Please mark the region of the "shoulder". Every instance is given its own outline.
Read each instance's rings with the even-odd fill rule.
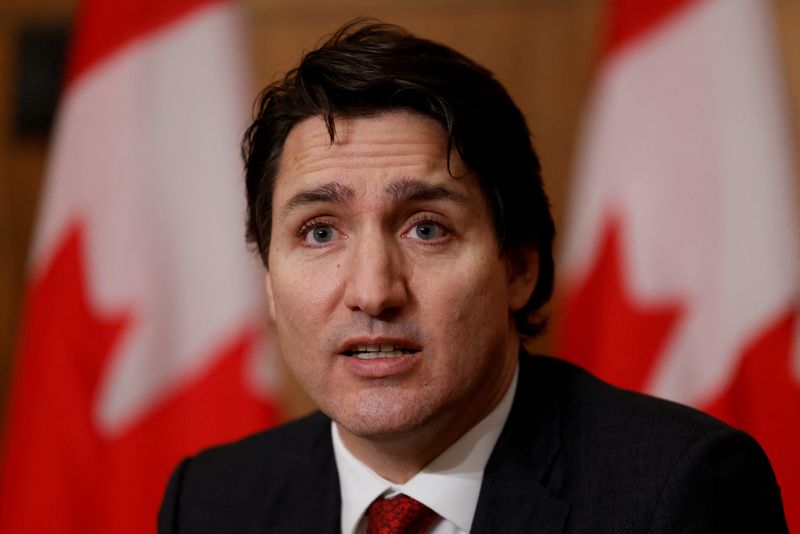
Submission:
[[[159,515],[159,532],[210,532],[231,531],[248,532],[251,525],[263,525],[284,519],[302,499],[302,495],[317,488],[330,492],[338,486],[330,436],[330,419],[318,412],[309,416],[245,438],[236,442],[207,449],[183,461],[174,471],[167,487]]]
[[[765,453],[751,436],[691,407],[614,387],[571,364],[551,358],[522,356],[519,395],[521,413],[536,410],[531,403],[550,404],[554,415],[551,426],[558,451],[544,480],[548,489],[571,504],[571,523],[612,525],[604,531],[623,532],[635,525],[657,532],[685,531],[698,532],[741,531],[743,526],[770,526],[775,533],[785,531],[779,488]]]
[[[325,452],[326,444],[330,444],[330,420],[318,411],[308,416],[244,438],[235,442],[206,449],[190,459],[193,469],[207,473],[224,473],[224,476],[246,476],[255,471],[266,470],[272,472],[279,472],[289,470],[293,463],[300,461],[305,462],[316,453]]]
[[[612,386],[579,367],[564,361],[548,357],[522,355],[520,362],[520,387],[525,389],[518,397],[522,404],[547,399],[558,413],[561,434],[581,442],[619,442],[620,448],[625,449],[625,444],[635,444],[639,447],[651,441],[654,447],[681,449],[702,436],[717,431],[727,432],[732,430],[728,425],[696,409],[680,404]]]

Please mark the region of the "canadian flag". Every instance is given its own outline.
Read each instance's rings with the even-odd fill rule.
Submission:
[[[244,242],[244,190],[238,144],[248,119],[248,92],[242,25],[233,2],[206,0],[85,0],[80,7],[29,268],[27,295],[0,460],[0,532],[144,533],[154,531],[158,506],[170,472],[182,456],[275,423],[277,413],[266,392],[274,380],[265,347],[259,268]]]
[[[748,0],[656,1],[618,0],[610,4],[609,40],[602,56],[577,163],[577,176],[561,263],[565,290],[558,339],[560,353],[613,383],[699,407],[753,434],[765,449],[777,473],[791,529],[800,531],[800,355],[797,350],[798,264],[800,260],[791,131],[769,3]]]

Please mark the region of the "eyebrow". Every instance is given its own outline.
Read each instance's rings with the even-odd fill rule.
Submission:
[[[435,200],[444,199],[466,204],[467,199],[465,195],[443,186],[436,186],[410,178],[403,178],[388,185],[385,189],[385,193],[393,203],[398,204],[410,201]],[[284,216],[296,208],[315,203],[327,202],[343,204],[354,201],[356,194],[353,189],[338,182],[333,181],[293,195],[284,205],[282,211]]]
[[[351,202],[355,197],[355,191],[351,188],[337,182],[330,182],[313,188],[309,190],[300,192],[289,199],[283,206],[282,211],[284,215],[297,208],[305,205],[322,202],[344,203]]]
[[[403,178],[386,186],[385,192],[394,203],[400,203],[410,201],[433,200],[445,199],[461,203],[467,203],[467,197],[461,193],[455,191],[446,187],[433,185],[410,178]]]

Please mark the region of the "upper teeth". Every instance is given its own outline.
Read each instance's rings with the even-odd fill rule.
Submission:
[[[356,347],[355,352],[390,352],[395,350],[395,346],[390,344],[383,344],[379,345],[360,345]],[[396,350],[400,350],[399,348]]]
[[[408,349],[407,349],[390,344],[376,344],[372,345],[358,345],[351,350],[351,355],[363,360],[368,359],[397,358],[402,356],[408,352]]]

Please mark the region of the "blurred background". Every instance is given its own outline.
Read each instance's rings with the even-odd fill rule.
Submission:
[[[356,16],[369,15],[407,27],[419,35],[447,43],[491,69],[504,84],[527,117],[544,166],[544,174],[558,224],[562,218],[569,182],[571,158],[581,111],[603,26],[601,3],[591,0],[496,0],[490,1],[406,0],[400,1],[284,0],[262,1],[250,0],[244,3],[248,45],[252,67],[252,97],[276,76],[297,64],[303,50],[310,49],[344,22]],[[2,0],[0,11],[0,242],[3,260],[0,265],[0,399],[4,399],[23,295],[26,259],[33,230],[47,152],[49,128],[60,85],[60,79],[75,2],[67,0],[47,0],[34,4],[21,0]],[[777,2],[782,23],[781,30],[789,64],[800,65],[800,40],[789,39],[800,30],[800,11],[793,1]],[[306,409],[302,396],[289,399],[287,408],[290,413]],[[791,73],[800,88],[800,68]]]
[[[248,0],[243,2],[252,75],[252,97],[277,75],[296,65],[302,51],[311,48],[346,20],[364,14],[405,26],[417,34],[447,43],[494,71],[528,118],[543,167],[557,225],[563,236],[564,218],[578,128],[604,29],[604,3],[598,0],[318,0]],[[0,11],[0,258],[0,404],[5,400],[10,362],[13,354],[25,278],[25,266],[36,215],[48,145],[52,114],[57,100],[70,27],[76,6],[74,0],[1,0]],[[795,127],[800,123],[800,3],[793,0],[772,0]],[[301,395],[288,401],[287,410],[291,413],[307,409]],[[545,351],[551,342],[546,336],[540,343]]]
[[[245,69],[250,78],[245,92],[248,103],[253,101],[261,88],[297,64],[304,50],[312,49],[344,22],[358,16],[371,16],[406,27],[417,35],[445,43],[464,53],[491,70],[506,87],[527,118],[542,162],[546,187],[551,199],[553,211],[562,240],[556,242],[556,253],[564,249],[563,236],[569,232],[570,219],[567,206],[571,203],[572,178],[576,170],[576,155],[582,139],[579,133],[588,108],[589,97],[597,79],[605,40],[608,33],[607,14],[608,3],[596,0],[346,0],[246,0],[240,4],[243,22],[240,27],[245,49]],[[8,399],[12,365],[17,349],[26,283],[26,268],[42,197],[43,181],[52,132],[53,118],[63,81],[70,34],[77,7],[75,0],[0,0],[0,260],[0,394],[0,414],[6,414],[4,407]],[[174,449],[162,455],[146,490],[146,504],[127,498],[117,498],[130,504],[129,515],[119,514],[119,524],[130,525],[129,518],[139,516],[144,506],[155,510],[165,480],[177,459],[199,448],[308,411],[313,408],[279,364],[270,379],[273,386],[267,388],[274,396],[269,403],[276,413],[248,412],[246,425],[234,428],[222,428],[239,408],[213,412],[218,399],[222,397],[214,387],[196,387],[196,383],[177,380],[175,390],[203,391],[205,396],[197,396],[194,403],[181,404],[170,397],[158,396],[169,388],[150,388],[149,379],[158,375],[163,370],[156,366],[147,374],[136,375],[144,395],[151,395],[148,413],[140,419],[150,424],[154,421],[161,421],[140,435],[140,420],[133,416],[116,427],[102,427],[111,417],[96,410],[94,405],[83,406],[87,422],[91,411],[91,425],[78,428],[77,421],[67,421],[56,431],[50,432],[61,397],[56,395],[50,405],[42,404],[42,419],[28,425],[27,409],[42,397],[49,394],[48,388],[60,389],[64,399],[71,398],[70,383],[62,387],[60,371],[49,368],[47,359],[41,359],[21,383],[15,424],[5,424],[8,442],[17,445],[15,450],[8,454],[8,463],[37,465],[42,457],[47,456],[50,443],[59,439],[75,446],[71,449],[66,446],[65,458],[75,459],[75,465],[88,465],[101,472],[118,461],[127,464],[126,476],[138,481],[142,465],[150,466],[159,452],[148,447],[154,439],[162,446],[168,431],[193,436],[190,440],[177,440]],[[733,385],[717,399],[678,396],[679,400],[688,401],[754,433],[767,449],[773,462],[779,459],[783,488],[791,488],[795,523],[800,525],[800,471],[797,467],[796,445],[800,445],[800,426],[781,424],[787,421],[796,422],[800,398],[800,389],[790,376],[793,368],[795,377],[800,376],[800,365],[795,354],[794,367],[781,361],[773,367],[770,376],[778,377],[774,383],[762,379],[765,375],[741,365],[740,375],[754,377],[764,385],[759,393],[751,391],[745,382],[734,378],[734,370],[726,368],[727,378]],[[800,2],[793,0],[771,0],[775,31],[774,40],[778,45],[780,71],[788,105],[782,113],[788,114],[794,152],[800,153],[797,141],[800,137]],[[767,426],[750,425],[751,412],[736,416],[726,411],[726,406],[732,405],[730,390],[751,399],[771,397],[780,407],[755,402],[764,409],[760,416]],[[20,482],[28,479],[27,467],[21,467],[15,471],[7,466],[6,487],[2,487],[4,473],[0,470],[0,517],[3,503],[13,503]],[[791,317],[776,330],[780,335],[781,350],[768,350],[767,353],[790,354],[789,335],[797,336]],[[84,348],[81,344],[70,356],[79,356],[72,362],[79,371],[69,379],[75,379],[76,389],[84,394],[86,373],[83,364]],[[75,526],[88,514],[79,505],[86,499],[75,497],[76,504],[63,504],[62,518],[75,518]],[[547,353],[564,352],[551,331],[536,342],[535,349]],[[61,484],[53,484],[68,494],[76,484],[85,483],[84,470],[77,469],[78,473],[65,473]],[[765,256],[752,259],[753,263],[761,263],[768,271],[777,263],[792,263],[791,267],[776,269],[791,273],[800,257],[791,257],[785,261]],[[645,307],[632,310],[664,324],[664,331],[668,331],[678,313],[660,315]],[[790,282],[778,288],[778,307],[794,299],[797,284]],[[235,388],[245,390],[239,383],[241,362],[236,360],[233,375],[228,375],[216,368],[211,369]],[[132,448],[127,450],[128,438],[141,440],[147,450],[133,460]],[[37,506],[42,488],[31,484],[26,493],[33,508]],[[36,338],[49,330],[44,327],[30,336],[34,343],[26,348],[32,353],[43,352]],[[638,382],[630,383],[621,378],[617,383],[653,392],[650,383]],[[786,229],[789,236],[786,242],[796,241],[798,224],[797,215],[794,211],[792,229]],[[93,484],[99,488],[130,487],[129,478],[117,477],[120,481],[107,486]],[[227,406],[252,406],[251,399],[241,398],[232,403],[230,398],[224,397]],[[106,449],[115,451],[108,463],[92,463]],[[728,273],[727,264],[715,264],[714,276],[724,278]],[[73,436],[90,434],[95,441],[89,446],[80,441],[71,442]],[[172,419],[161,418],[162,403],[176,409]],[[756,308],[757,304],[738,301],[739,296],[725,295],[742,308]],[[158,70],[162,65],[159,56],[150,56],[152,72],[165,73]],[[169,5],[211,4],[215,2],[172,0]],[[678,5],[686,2],[659,0],[641,5]],[[206,431],[211,419],[222,427],[217,435]],[[638,357],[643,339],[634,339],[630,347]],[[702,374],[689,369],[673,375],[684,378]],[[61,450],[56,450],[50,459],[57,465],[65,463],[60,458]],[[172,340],[166,338],[166,344],[158,347],[171,356]],[[119,401],[136,407],[140,400],[133,396]],[[736,34],[724,33],[732,47],[738,43]],[[759,142],[761,132],[755,131],[745,140]],[[98,523],[96,532],[119,531]],[[245,353],[250,349],[246,335],[239,348]],[[120,2],[108,2],[109,6],[137,4],[131,0]],[[611,327],[632,330],[623,318],[621,324]],[[736,122],[737,117],[726,116],[726,127]],[[86,4],[96,6],[103,4],[101,0],[87,0]],[[159,5],[155,0],[142,0],[141,5]],[[43,450],[30,450],[28,443],[38,444]],[[621,0],[617,3],[635,7],[635,2]],[[741,355],[742,347],[737,345],[734,361]],[[775,317],[771,315],[757,326],[762,327]],[[659,344],[666,337],[662,332],[656,332]],[[251,291],[248,285],[244,292],[260,293],[260,286]],[[79,526],[64,531],[87,532]],[[129,91],[125,96],[137,99],[136,91]],[[762,180],[763,176],[752,172],[752,180]],[[609,325],[592,319],[608,332]],[[48,382],[38,382],[40,376],[48,375],[49,370]],[[228,254],[215,249],[211,252],[223,257]],[[561,299],[557,297],[553,306],[556,312]],[[153,262],[153,271],[158,274],[158,262]],[[800,175],[794,158],[795,178]],[[143,357],[160,356],[142,351]],[[43,318],[34,314],[31,324]],[[50,501],[64,497],[56,492]],[[45,471],[44,479],[49,481],[53,477]],[[179,317],[178,327],[188,322]],[[786,313],[794,318],[795,307]],[[584,330],[579,321],[575,332]],[[200,368],[215,358],[206,358]],[[67,320],[71,311],[65,303]],[[60,355],[59,350],[50,350],[51,354]],[[217,71],[206,74],[212,79]],[[25,513],[16,514],[24,521]],[[756,232],[756,239],[766,237]],[[179,376],[174,367],[173,378]],[[94,493],[110,493],[101,489]],[[140,54],[140,48],[130,55]],[[199,375],[189,373],[194,380]],[[788,486],[784,480],[794,480]],[[59,323],[48,327],[60,328]],[[106,178],[100,173],[98,181]],[[641,87],[648,87],[649,79]],[[732,301],[722,299],[724,305]],[[4,426],[0,415],[0,429]],[[691,265],[688,272],[695,274]],[[42,312],[47,319],[47,308]],[[203,422],[210,410],[211,416]],[[578,297],[574,302],[583,303]]]

